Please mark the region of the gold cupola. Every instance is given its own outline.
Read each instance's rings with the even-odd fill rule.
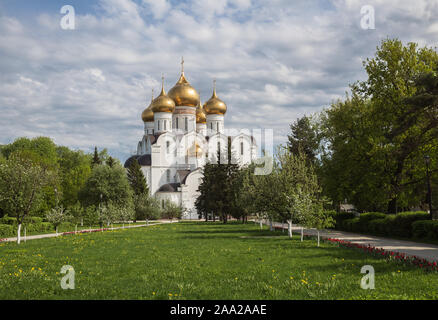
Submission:
[[[212,97],[204,104],[203,108],[205,113],[208,114],[218,114],[223,115],[225,114],[227,110],[227,106],[226,105],[222,100],[217,97],[216,90],[216,80],[214,80],[214,85]]]
[[[167,112],[171,113],[174,111],[175,107],[175,103],[166,93],[164,89],[164,77],[162,77],[162,87],[160,95],[155,99],[152,101],[151,105],[151,109],[153,113],[162,112]]]
[[[206,123],[206,115],[200,102],[200,100],[196,109],[196,123]]]
[[[186,79],[184,73],[184,60],[182,59],[181,63],[182,67],[181,71],[181,75],[174,87],[169,90],[168,96],[174,101],[176,106],[184,106],[197,107],[200,100],[200,97],[198,93],[190,84]]]
[[[153,88],[152,91],[152,95],[151,102],[147,108],[143,111],[141,116],[143,121],[146,122],[153,122],[154,120],[154,114],[151,107],[152,107],[153,97]]]

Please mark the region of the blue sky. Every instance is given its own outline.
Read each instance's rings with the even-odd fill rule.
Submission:
[[[144,130],[140,115],[150,101],[151,89],[159,90],[162,72],[164,76],[166,91],[178,80],[181,55],[185,60],[186,77],[200,93],[203,102],[211,96],[213,78],[217,79],[218,96],[227,103],[226,127],[247,129],[256,128],[274,129],[274,143],[285,143],[290,123],[302,115],[315,113],[346,94],[349,84],[365,78],[361,61],[373,55],[380,41],[388,37],[417,42],[423,46],[436,46],[438,34],[438,0],[298,0],[294,1],[284,0],[207,0],[177,1],[155,0],[42,1],[32,0],[1,0],[0,5],[0,144],[8,143],[21,136],[50,136],[58,144],[91,152],[95,145],[108,148],[109,153],[124,161],[134,149]],[[76,9],[76,30],[61,30],[61,7],[68,4]],[[375,10],[375,30],[362,30],[360,9],[365,5],[372,5]]]

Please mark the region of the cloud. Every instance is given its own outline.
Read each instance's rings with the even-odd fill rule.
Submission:
[[[273,0],[268,2],[259,0],[213,1],[198,0],[179,2],[168,0],[100,0],[85,9],[76,5],[76,30],[62,30],[59,24],[62,14],[42,8],[36,14],[21,12],[12,14],[13,10],[5,10],[0,19],[0,143],[7,143],[20,136],[48,135],[60,144],[91,151],[96,146],[109,148],[111,154],[124,160],[134,150],[143,133],[143,125],[140,118],[142,110],[150,103],[150,89],[159,90],[161,73],[165,74],[165,83],[167,91],[178,80],[181,59],[184,55],[186,76],[200,93],[203,101],[211,96],[213,78],[217,79],[217,93],[227,104],[226,126],[230,128],[273,128],[275,143],[285,142],[290,123],[300,116],[316,112],[344,95],[349,84],[365,77],[361,60],[373,55],[376,47],[383,38],[394,37],[430,46],[436,42],[438,30],[435,18],[438,14],[438,1],[368,0],[367,4],[375,8],[376,30],[362,30],[360,26],[362,1],[356,0],[306,1]]]

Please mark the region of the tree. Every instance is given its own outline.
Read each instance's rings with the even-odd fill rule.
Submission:
[[[92,161],[92,166],[94,166],[102,164],[102,161],[100,157],[99,158],[99,154],[97,148],[98,147],[95,147],[93,156]]]
[[[86,206],[94,205],[95,207],[99,207],[99,205],[108,205],[110,202],[114,205],[120,207],[125,207],[132,206],[132,195],[133,193],[129,184],[124,168],[119,165],[115,165],[113,168],[105,165],[98,165],[93,167],[92,173],[81,190],[80,195],[80,199],[83,205]]]
[[[182,207],[167,199],[168,200],[165,200],[163,209],[162,213],[162,217],[166,219],[180,219],[184,213],[184,209]]]
[[[317,123],[313,121],[312,117],[304,116],[296,120],[296,122],[290,125],[291,132],[288,136],[288,141],[287,146],[290,152],[297,155],[301,152],[305,154],[308,160],[314,165],[316,164],[319,151],[320,137],[317,128]]]
[[[420,89],[416,80],[421,74],[433,72],[438,63],[438,54],[432,48],[420,48],[414,43],[403,45],[400,40],[387,39],[377,49],[375,57],[364,61],[364,66],[369,78],[351,85],[351,95],[343,101],[338,101],[322,114],[321,126],[324,139],[323,143],[321,177],[325,192],[338,204],[346,199],[357,207],[359,211],[383,211],[393,213],[416,206],[424,202],[423,198],[425,165],[423,157],[426,150],[432,153],[431,158],[437,158],[437,124],[432,108],[417,107],[409,101]]]
[[[41,164],[36,164],[29,158],[27,153],[23,152],[16,152],[9,155],[8,159],[0,164],[0,202],[7,213],[11,216],[16,217],[18,226],[17,233],[17,243],[20,244],[21,238],[21,228],[24,218],[35,212],[41,204],[44,194],[43,188],[49,186],[54,182],[56,177],[53,171],[48,170],[47,165]]]
[[[60,184],[63,196],[62,199],[62,204],[66,207],[74,206],[79,201],[79,193],[91,173],[91,166],[89,160],[89,155],[84,154],[82,151],[74,151],[62,146],[56,149],[58,157]]]
[[[107,165],[111,167],[113,167],[115,160],[114,162],[114,158],[113,158],[110,156],[109,156],[107,161],[106,162]]]
[[[148,194],[149,194],[149,190],[147,185],[146,180],[139,164],[138,161],[134,160],[130,164],[127,170],[127,177],[135,195]]]
[[[145,193],[138,195],[134,195],[135,220],[144,220],[148,223],[149,220],[159,219],[161,216],[161,210],[159,202],[154,198]]]
[[[60,206],[53,208],[49,211],[46,213],[46,217],[47,221],[52,223],[54,226],[57,235],[58,233],[58,226],[63,222],[68,221],[71,219],[70,212],[61,206]]]

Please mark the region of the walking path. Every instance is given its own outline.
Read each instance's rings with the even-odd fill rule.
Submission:
[[[47,238],[56,237],[64,235],[79,233],[84,233],[104,231],[110,231],[120,229],[124,229],[141,227],[145,227],[158,225],[162,224],[175,223],[179,221],[177,220],[173,221],[169,221],[165,220],[167,221],[163,221],[156,223],[152,222],[148,224],[134,225],[127,225],[123,227],[119,227],[98,229],[88,229],[78,230],[76,233],[75,231],[59,233],[57,234],[55,233],[45,234],[26,236],[27,237],[22,236],[21,239],[22,242],[29,240]],[[0,243],[3,242],[15,242],[17,241],[17,237],[12,237],[8,238],[0,239]]]
[[[438,246],[436,245],[394,239],[358,234],[348,232],[333,230],[321,230],[320,233],[321,237],[337,239],[367,246],[368,245],[376,248],[380,248],[386,251],[391,251],[403,253],[409,256],[415,256],[427,260],[431,262],[436,261],[438,262]],[[305,234],[310,235],[317,235],[317,231],[314,229],[304,229]],[[273,223],[274,228],[283,228],[287,230],[287,223],[284,227],[282,223]],[[297,225],[293,225],[292,230],[295,233],[301,233],[301,227]],[[269,225],[266,221],[265,224]]]

